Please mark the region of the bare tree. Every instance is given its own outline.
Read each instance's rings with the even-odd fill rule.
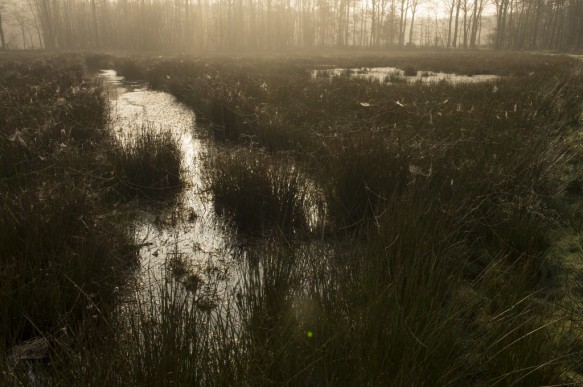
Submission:
[[[457,0],[450,0],[447,4],[449,12],[448,25],[448,30],[447,47],[451,47],[452,37],[452,32],[453,16],[454,8],[455,10]]]
[[[412,0],[400,0],[400,12],[399,35],[399,45],[404,45],[405,37],[405,32],[407,20],[407,15],[410,5],[410,1]]]
[[[455,9],[456,9],[455,18],[455,25],[454,29],[452,47],[457,47],[458,32],[459,24],[459,16],[461,5],[462,0],[456,0]]]
[[[473,0],[473,8],[471,21],[470,34],[470,47],[474,49],[477,45],[477,41],[478,29],[480,25],[483,11],[485,6],[484,0]]]
[[[422,3],[422,0],[410,0],[411,16],[410,28],[409,37],[409,43],[412,44],[413,42],[413,35],[414,27],[415,15],[417,11],[418,6]]]
[[[496,48],[501,48],[505,33],[506,20],[508,11],[509,4],[509,0],[493,0],[496,7],[496,35],[495,44]]]
[[[3,3],[0,3],[0,49],[5,51],[6,47],[6,46],[4,30],[3,15],[7,6]]]
[[[4,31],[2,30],[4,30],[2,17],[2,13],[0,10],[0,45],[1,43],[0,49],[4,50],[6,49]]]

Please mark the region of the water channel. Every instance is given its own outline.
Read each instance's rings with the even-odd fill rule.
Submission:
[[[231,266],[235,252],[232,233],[226,223],[215,213],[210,195],[205,191],[202,175],[204,159],[208,156],[210,145],[205,137],[197,128],[194,113],[187,107],[178,102],[175,97],[167,93],[149,89],[145,82],[129,82],[112,70],[102,70],[99,75],[108,94],[110,109],[110,126],[118,140],[123,143],[130,141],[144,131],[152,131],[156,133],[170,133],[179,146],[182,156],[182,171],[185,187],[174,201],[165,208],[141,211],[135,223],[136,237],[141,246],[140,255],[141,259],[138,277],[141,285],[152,286],[165,275],[169,258],[176,257],[187,262],[189,267],[201,278],[210,276],[219,277],[223,280],[233,280],[234,275]]]

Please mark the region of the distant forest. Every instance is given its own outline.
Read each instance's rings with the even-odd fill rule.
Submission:
[[[57,49],[183,50],[204,49],[272,49],[326,47],[350,47],[427,46],[470,48],[489,46],[501,49],[537,49],[570,50],[583,48],[583,0],[283,0],[0,0],[0,49],[38,48]]]

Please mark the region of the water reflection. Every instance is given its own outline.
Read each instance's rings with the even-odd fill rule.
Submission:
[[[376,67],[374,68],[359,68],[349,69],[337,68],[317,70],[312,71],[312,78],[324,78],[346,76],[353,78],[368,79],[375,80],[385,84],[402,83],[402,82],[411,83],[421,82],[425,84],[430,84],[444,81],[453,84],[481,83],[496,80],[500,78],[499,76],[483,74],[470,76],[466,75],[460,75],[449,73],[426,71],[419,71],[413,70],[411,74],[403,70],[395,67]]]
[[[135,224],[137,237],[141,244],[141,283],[150,283],[154,280],[162,278],[165,272],[165,264],[169,258],[179,258],[201,274],[208,273],[211,267],[213,272],[228,273],[234,250],[231,233],[223,221],[215,213],[212,202],[204,189],[202,179],[203,163],[209,148],[207,141],[201,136],[196,134],[196,125],[194,113],[168,93],[150,90],[144,82],[127,82],[113,70],[104,70],[99,74],[109,95],[110,107],[110,124],[116,136],[122,143],[130,141],[143,131],[152,131],[156,133],[169,132],[178,143],[182,154],[182,171],[185,183],[185,187],[175,202],[161,210],[142,211]]]

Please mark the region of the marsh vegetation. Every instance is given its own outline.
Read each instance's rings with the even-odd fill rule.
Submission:
[[[171,57],[112,55],[41,57],[25,61],[14,55],[0,60],[0,194],[3,200],[0,215],[0,381],[24,385],[38,383],[41,364],[45,380],[52,384],[103,385],[555,385],[582,382],[581,245],[582,184],[581,163],[582,62],[566,56],[480,52],[470,54],[409,52],[337,54]],[[135,101],[164,101],[186,115],[179,130],[150,122],[114,120],[115,97],[154,115],[153,108]],[[148,83],[116,96],[106,93],[105,79],[89,72],[111,67],[124,78],[120,85],[136,79]],[[351,68],[401,68],[390,82],[355,75]],[[425,82],[423,76],[441,72],[467,76],[490,75],[477,82]],[[42,341],[45,351],[36,357],[23,355],[27,346]],[[155,258],[161,264],[147,271],[145,259]],[[404,77],[414,73],[419,80],[411,83]]]

